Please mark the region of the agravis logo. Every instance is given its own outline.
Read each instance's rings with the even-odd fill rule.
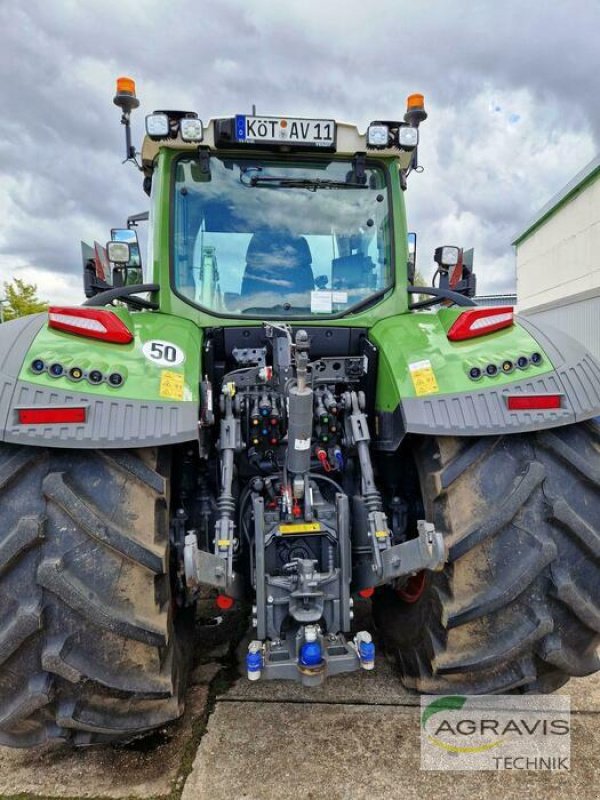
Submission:
[[[450,695],[421,698],[421,765],[423,769],[470,770],[474,769],[495,770],[505,769],[568,770],[570,757],[570,698],[565,696],[539,696],[493,695],[483,696]]]
[[[448,752],[459,753],[475,753],[488,751],[502,744],[503,739],[499,739],[479,745],[467,746],[459,746],[436,737],[443,732],[455,733],[445,716],[445,712],[452,710],[462,710],[467,700],[467,696],[445,696],[434,699],[421,713],[421,726],[426,732],[430,743]],[[426,724],[433,716],[444,713],[444,718],[436,730],[436,735],[427,732]],[[457,726],[461,726],[463,721],[459,721]]]

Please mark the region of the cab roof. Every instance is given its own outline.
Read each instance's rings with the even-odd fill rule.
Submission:
[[[214,118],[204,125],[202,142],[187,142],[182,139],[178,129],[177,136],[157,140],[145,135],[142,148],[142,161],[145,168],[151,167],[161,148],[182,151],[196,152],[200,146],[214,152],[228,152],[245,153],[268,152],[283,155],[292,155],[297,152],[307,152],[306,148],[289,145],[242,143],[231,144],[225,147],[218,140],[218,129],[223,122],[235,119],[236,117]],[[316,154],[326,154],[354,156],[357,152],[374,156],[392,157],[397,159],[400,168],[407,169],[410,165],[414,153],[401,150],[397,147],[380,147],[374,148],[367,145],[366,131],[362,134],[354,124],[336,121],[336,138],[335,147],[327,149],[316,147],[309,150]]]

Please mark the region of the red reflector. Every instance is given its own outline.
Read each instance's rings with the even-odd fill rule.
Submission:
[[[215,602],[218,608],[222,610],[227,610],[231,609],[234,604],[234,599],[226,595],[218,594],[216,598]]]
[[[561,395],[513,395],[507,397],[507,406],[509,410],[535,410],[558,409],[561,407]]]
[[[113,313],[103,309],[80,307],[61,307],[51,306],[48,311],[49,327],[69,333],[119,344],[127,344],[133,340],[133,335],[123,322]]]
[[[68,423],[84,423],[86,420],[86,409],[83,407],[70,407],[66,408],[40,408],[18,409],[18,423],[24,425]]]
[[[374,593],[374,587],[369,587],[358,591],[359,596],[363,598],[370,598]]]
[[[484,335],[514,325],[514,312],[512,306],[505,307],[491,307],[475,309],[462,312],[449,329],[446,337],[451,341],[459,341]]]

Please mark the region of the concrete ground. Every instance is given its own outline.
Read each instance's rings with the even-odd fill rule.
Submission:
[[[22,752],[0,748],[0,798],[168,798],[172,800],[347,800],[407,800],[435,796],[465,800],[491,798],[575,798],[585,800],[600,797],[599,735],[597,728],[600,717],[600,676],[573,680],[560,691],[570,694],[573,713],[572,767],[569,773],[501,772],[426,772],[420,771],[418,698],[404,691],[390,663],[379,658],[375,673],[361,672],[329,679],[323,687],[309,690],[289,681],[251,684],[243,678],[232,681],[232,653],[225,640],[232,634],[232,622],[220,626],[201,629],[199,651],[202,661],[193,673],[186,715],[179,723],[140,743],[126,747],[71,751],[59,746]]]

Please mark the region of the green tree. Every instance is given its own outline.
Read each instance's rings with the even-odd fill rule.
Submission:
[[[28,283],[16,277],[12,282],[4,282],[4,290],[5,298],[2,303],[3,309],[3,317],[5,321],[12,320],[21,317],[41,312],[47,310],[48,306],[47,302],[40,300],[37,296],[37,285]]]
[[[425,280],[421,272],[417,270],[414,276],[414,285],[418,287],[427,285]],[[423,294],[413,295],[413,301],[418,302],[423,301],[430,298],[430,296]]]
[[[418,269],[415,273],[414,278],[414,285],[417,286],[422,286],[426,285],[425,280],[422,274]]]

